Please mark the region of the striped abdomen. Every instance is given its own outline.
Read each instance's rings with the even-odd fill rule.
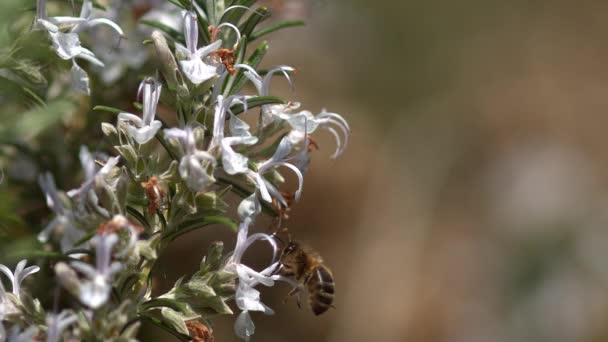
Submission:
[[[314,269],[310,275],[306,285],[307,285],[309,294],[309,304],[312,311],[315,315],[320,315],[329,309],[332,305],[334,297],[334,292],[335,286],[332,275],[328,268],[323,265],[320,265]]]

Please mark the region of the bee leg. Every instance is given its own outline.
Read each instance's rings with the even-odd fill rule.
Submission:
[[[288,299],[293,296],[296,295],[297,295],[296,300],[296,302],[299,308],[301,307],[300,302],[300,288],[298,287],[294,287],[288,294],[285,298],[284,297],[283,303],[287,303]]]
[[[301,309],[301,292],[298,292],[298,293],[296,297],[296,303],[299,309]]]

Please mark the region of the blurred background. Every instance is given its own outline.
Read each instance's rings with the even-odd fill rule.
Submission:
[[[301,202],[293,207],[287,226],[292,234],[318,251],[333,271],[336,283],[336,309],[316,318],[305,305],[300,311],[293,301],[283,304],[287,286],[261,290],[265,303],[277,311],[275,316],[254,315],[257,341],[423,341],[427,342],[524,341],[608,341],[608,158],[606,132],[608,125],[608,4],[603,1],[497,1],[286,0],[269,2],[278,11],[277,18],[305,18],[307,26],[275,33],[265,65],[288,64],[297,67],[295,95],[280,81],[273,83],[273,92],[300,101],[313,113],[325,107],[346,117],[352,127],[351,144],[341,160],[329,160],[334,145],[332,136],[317,136],[321,148],[313,157]],[[158,270],[161,287],[169,288],[178,277],[195,270],[209,243],[220,238],[232,247],[234,235],[219,227],[182,237],[161,259]],[[43,207],[16,208],[12,198],[41,197],[40,193],[23,193],[31,179],[19,180],[9,174],[14,165],[4,165],[1,227],[7,237],[39,231]],[[220,317],[214,325],[216,341],[237,341],[232,331],[233,317]],[[151,327],[143,329],[142,340],[172,341],[171,337]],[[252,264],[267,262],[266,246],[246,256]],[[11,113],[0,107],[0,128]],[[96,116],[85,123],[94,127],[106,117]],[[269,223],[260,219],[255,228],[264,231]]]

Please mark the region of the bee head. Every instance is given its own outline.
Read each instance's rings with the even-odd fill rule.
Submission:
[[[284,249],[283,253],[284,255],[293,253],[295,251],[299,249],[299,246],[297,242],[291,241],[290,241]]]

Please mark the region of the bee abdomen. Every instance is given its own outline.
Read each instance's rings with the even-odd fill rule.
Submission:
[[[323,266],[319,266],[314,271],[308,283],[309,299],[309,304],[312,311],[315,315],[320,315],[329,309],[332,305],[334,299],[335,285],[333,279],[333,277],[328,269]]]

